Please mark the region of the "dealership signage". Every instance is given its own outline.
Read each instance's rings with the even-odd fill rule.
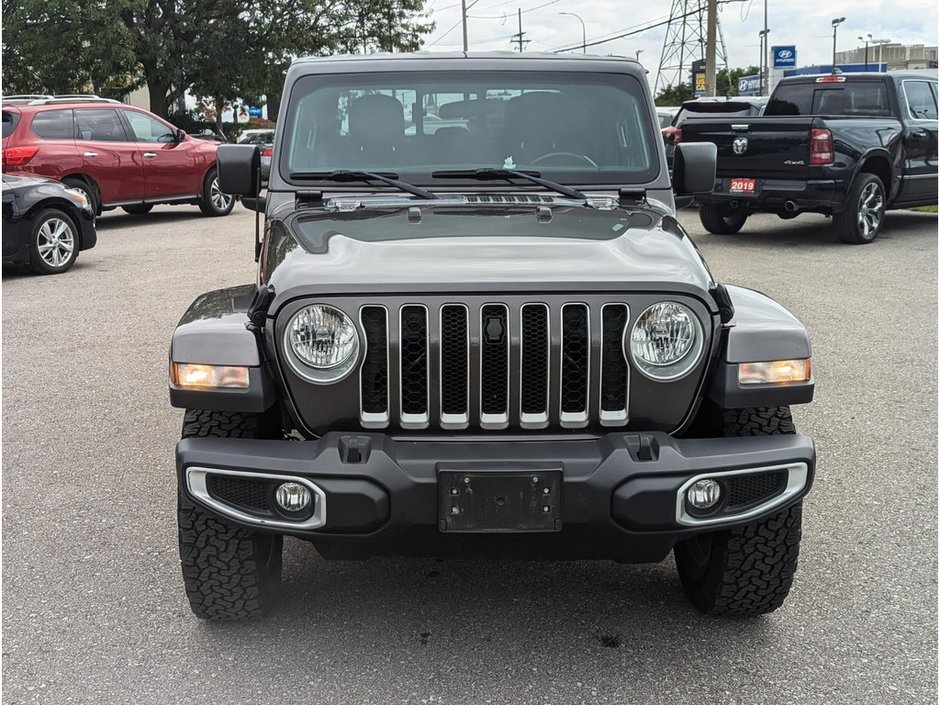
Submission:
[[[738,94],[743,96],[748,95],[760,95],[761,89],[761,75],[756,75],[744,76],[738,78]]]
[[[693,94],[697,97],[706,95],[706,83],[705,60],[697,60],[692,62],[692,84]]]
[[[792,68],[796,66],[796,49],[795,45],[790,45],[786,46],[772,46],[773,62],[773,68]]]

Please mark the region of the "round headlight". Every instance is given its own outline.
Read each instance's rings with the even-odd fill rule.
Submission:
[[[295,370],[303,376],[317,382],[331,382],[340,380],[356,365],[359,349],[359,335],[352,320],[342,311],[329,305],[315,304],[306,307],[294,314],[288,323],[285,333],[285,348],[292,363]]]
[[[668,301],[658,303],[648,308],[637,318],[630,335],[630,352],[638,368],[647,375],[655,379],[675,379],[687,373],[697,363],[703,344],[701,326],[695,314],[683,304]]]

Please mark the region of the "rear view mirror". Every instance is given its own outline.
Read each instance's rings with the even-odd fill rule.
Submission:
[[[717,147],[712,143],[681,143],[675,147],[672,182],[674,194],[681,196],[708,193],[712,191],[715,183],[716,171]]]
[[[224,193],[243,196],[254,196],[258,194],[260,183],[260,153],[257,145],[235,144],[223,144],[218,147],[217,156],[219,187]]]

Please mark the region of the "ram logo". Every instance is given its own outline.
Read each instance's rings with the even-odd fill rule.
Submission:
[[[732,149],[735,155],[743,155],[747,151],[748,145],[748,139],[745,137],[738,137],[733,140],[732,145]]]

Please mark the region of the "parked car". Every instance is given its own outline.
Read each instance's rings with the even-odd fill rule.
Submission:
[[[2,103],[3,128],[2,157],[4,170],[54,178],[85,194],[96,213],[118,207],[132,214],[145,214],[156,204],[195,204],[208,216],[228,215],[234,204],[233,197],[219,190],[216,165],[217,143],[193,138],[146,110],[95,96],[47,97],[5,98]]]
[[[666,145],[667,160],[671,169],[674,147],[683,140],[683,134],[682,125],[688,120],[693,120],[706,117],[715,118],[749,117],[760,115],[766,106],[769,98],[760,96],[742,96],[740,97],[702,97],[684,102],[674,116],[670,124],[662,128],[663,139]]]
[[[65,272],[73,266],[80,251],[92,248],[96,245],[95,217],[87,198],[82,192],[67,187],[56,181],[40,177],[3,173],[2,178],[2,262],[28,266],[36,274],[57,274]]]
[[[782,79],[776,86],[763,116],[745,120],[709,119],[690,121],[683,128],[683,142],[710,142],[718,146],[717,180],[711,193],[699,198],[701,223],[712,233],[729,234],[740,231],[750,213],[770,212],[789,219],[807,211],[831,215],[834,228],[841,241],[853,244],[872,243],[883,225],[886,210],[938,203],[937,70],[799,76]]]
[[[236,143],[242,144],[257,145],[259,148],[261,163],[261,173],[263,181],[267,181],[269,174],[275,134],[274,129],[248,129],[241,133]]]
[[[661,562],[674,548],[679,576],[692,603],[707,613],[754,616],[780,607],[791,587],[799,548],[802,499],[813,484],[814,442],[794,431],[789,405],[810,402],[814,388],[807,331],[787,310],[759,292],[717,283],[676,218],[673,189],[683,198],[713,185],[715,146],[680,144],[671,184],[645,70],[634,60],[497,53],[486,55],[388,55],[300,59],[288,69],[268,194],[257,198],[258,148],[245,144],[219,147],[222,186],[267,215],[256,283],[208,292],[195,300],[172,335],[170,402],[186,411],[177,450],[179,541],[185,589],[195,615],[213,620],[254,617],[275,604],[284,535],[311,541],[326,559],[358,559],[377,554],[470,555],[613,559],[623,562]],[[473,122],[464,130],[425,129],[419,111],[412,136],[405,130],[415,94],[434,106],[456,101],[459,115],[491,115],[489,101],[505,100],[502,119]]]
[[[665,128],[671,125],[677,113],[679,112],[680,108],[676,107],[669,107],[657,106],[657,116],[659,120],[659,125],[661,129]]]

